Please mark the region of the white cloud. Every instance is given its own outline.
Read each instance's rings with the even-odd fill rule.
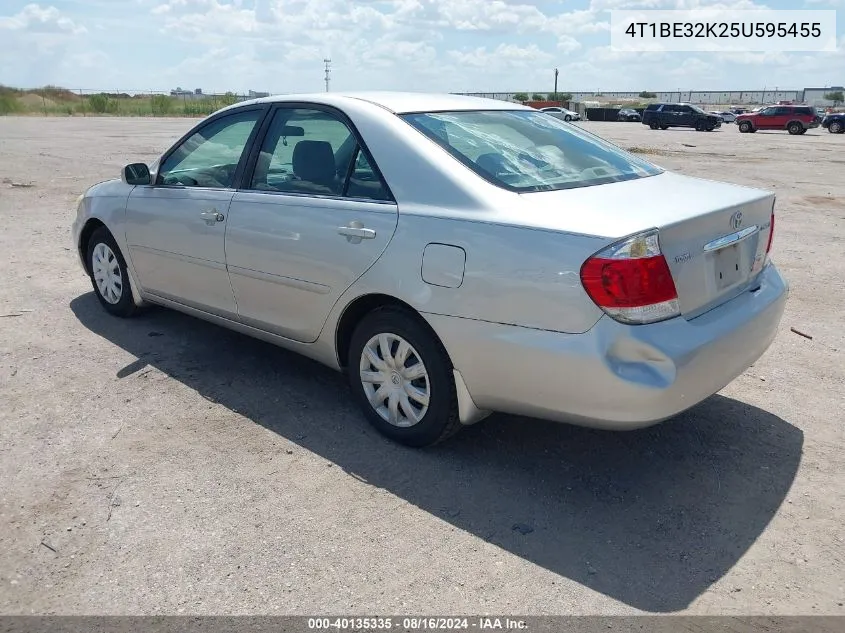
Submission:
[[[613,52],[609,47],[609,10],[625,8],[763,8],[765,0],[572,0],[562,1],[526,0],[133,0],[134,12],[111,0],[45,0],[55,5],[33,3],[0,18],[0,83],[34,86],[50,82],[113,90],[127,88],[166,89],[179,85],[215,90],[300,92],[323,89],[323,58],[332,58],[332,89],[395,89],[483,91],[552,90],[553,68],[560,68],[560,90],[676,90],[679,83],[684,89],[751,89],[769,85],[823,84],[836,80],[834,72],[845,52],[796,55],[699,53],[675,54]],[[845,0],[805,0],[806,6],[822,7],[822,3],[841,3]]]
[[[522,68],[533,68],[542,64],[547,65],[553,62],[553,56],[534,45],[523,47],[507,44],[501,44],[495,49],[489,52],[486,47],[481,47],[468,51],[450,51],[450,55],[456,63],[478,69],[501,70],[505,68],[517,69]]]
[[[81,34],[86,32],[86,27],[78,25],[71,19],[63,14],[54,6],[43,7],[38,4],[28,4],[18,13],[10,17],[0,17],[0,29],[36,33],[52,33]]]

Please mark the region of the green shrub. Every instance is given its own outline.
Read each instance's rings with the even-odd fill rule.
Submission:
[[[21,111],[22,109],[14,94],[0,94],[0,115],[7,115],[16,113]]]
[[[153,116],[158,116],[165,115],[170,113],[173,105],[173,100],[169,97],[165,95],[153,95],[151,98],[151,108]]]
[[[231,92],[226,92],[221,99],[220,106],[221,108],[227,106],[232,105],[238,102],[238,98],[235,94]]]
[[[102,94],[96,94],[89,96],[88,100],[91,111],[102,114],[107,112],[109,107],[109,100],[107,96]]]

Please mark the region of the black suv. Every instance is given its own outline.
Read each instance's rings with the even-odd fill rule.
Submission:
[[[642,116],[642,123],[653,129],[660,129],[664,130],[670,127],[689,127],[701,131],[711,131],[721,126],[722,120],[718,115],[709,113],[694,105],[682,103],[657,103],[648,105]]]

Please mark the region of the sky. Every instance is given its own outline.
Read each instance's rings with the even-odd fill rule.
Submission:
[[[0,0],[0,84],[29,88],[50,84],[73,89],[113,91],[139,91],[202,88],[206,93],[251,90],[282,93],[324,91],[324,57],[332,60],[331,90],[402,90],[458,92],[552,91],[555,67],[559,68],[559,91],[631,91],[792,89],[845,85],[845,0],[603,0],[215,0],[55,0],[40,3]],[[837,9],[838,51],[829,53],[626,53],[610,50],[609,9],[644,8]]]

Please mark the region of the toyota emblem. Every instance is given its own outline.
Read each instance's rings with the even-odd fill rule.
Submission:
[[[743,215],[741,211],[737,211],[732,215],[731,220],[731,224],[733,228],[738,230],[741,227],[743,219]]]

